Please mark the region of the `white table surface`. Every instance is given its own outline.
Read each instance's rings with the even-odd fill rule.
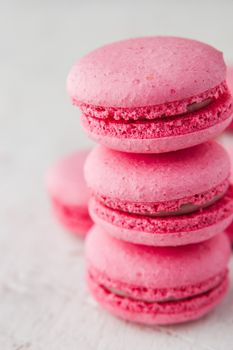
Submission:
[[[75,60],[90,50],[105,43],[127,37],[160,34],[168,34],[192,37],[206,41],[222,49],[228,61],[233,61],[233,1],[114,1],[25,1],[0,1],[0,116],[1,120],[0,129],[0,284],[0,350],[75,350],[170,349],[233,350],[233,282],[228,294],[220,306],[200,321],[178,326],[148,328],[127,323],[116,319],[99,308],[87,293],[84,281],[83,243],[64,232],[56,223],[51,214],[44,187],[43,178],[48,165],[63,154],[91,144],[80,129],[78,111],[71,106],[65,92],[65,81],[68,70]],[[233,280],[233,260],[231,274]]]

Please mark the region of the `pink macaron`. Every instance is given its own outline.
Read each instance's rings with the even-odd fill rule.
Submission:
[[[214,141],[175,152],[158,154],[135,154],[123,152],[119,152],[100,146],[95,147],[89,155],[85,164],[84,171],[87,184],[91,191],[92,195],[89,205],[90,214],[95,223],[102,226],[108,232],[118,238],[139,244],[165,246],[181,245],[198,242],[208,239],[214,235],[223,231],[231,222],[233,215],[233,190],[229,186],[230,164],[228,155],[224,148]]]
[[[93,226],[86,239],[86,261],[88,286],[94,298],[105,308],[116,316],[134,322],[146,324],[168,324],[184,322],[196,319],[207,313],[220,302],[226,292],[228,284],[228,273],[227,266],[230,255],[230,247],[228,238],[223,233],[201,243],[179,247],[151,247],[133,244],[116,239],[107,234],[99,226]]]
[[[88,208],[89,192],[86,185],[83,174],[83,166],[89,151],[85,150],[82,150],[67,156],[60,160],[49,169],[46,178],[46,182],[47,190],[49,194],[56,217],[63,226],[71,232],[82,235],[86,233],[92,225],[92,221],[88,213]]]
[[[74,105],[78,106],[82,110],[81,122],[88,135],[96,141],[110,148],[122,151],[138,153],[158,153],[172,151],[196,145],[213,138],[222,132],[231,123],[233,105],[231,96],[226,84],[226,67],[221,52],[210,46],[194,40],[174,37],[146,37],[126,40],[104,46],[88,54],[75,64],[68,75],[67,86],[68,93]]]

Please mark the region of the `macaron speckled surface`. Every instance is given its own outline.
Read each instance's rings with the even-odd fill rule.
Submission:
[[[187,149],[169,153],[157,154],[135,154],[119,152],[97,145],[88,156],[84,169],[87,184],[91,191],[92,197],[89,206],[90,213],[94,221],[116,237],[132,242],[150,245],[180,245],[198,242],[209,238],[218,233],[222,232],[231,222],[233,213],[233,194],[232,189],[229,185],[230,165],[228,154],[222,146],[213,141]]]
[[[145,37],[126,40],[104,46],[86,55],[71,69],[67,81],[67,87],[68,93],[74,105],[80,107],[82,112],[81,121],[84,128],[91,138],[111,148],[123,151],[141,153],[160,153],[189,147],[203,142],[213,138],[222,132],[231,123],[232,113],[232,99],[226,86],[226,68],[223,58],[222,53],[210,46],[194,40],[172,37]]]
[[[224,230],[232,220],[233,208],[233,198],[232,189],[229,185],[230,163],[228,155],[224,148],[216,142],[212,141],[192,148],[164,154],[134,154],[114,151],[101,146],[96,146],[89,155],[84,168],[85,178],[92,194],[92,198],[89,205],[90,213],[95,222],[103,227],[111,234],[119,238],[136,243],[151,245],[180,245],[202,241]]]
[[[71,154],[61,159],[49,169],[46,178],[46,182],[47,190],[51,200],[55,215],[62,225],[68,230],[76,234],[84,235],[88,231],[92,224],[92,221],[88,213],[88,208],[89,192],[86,185],[83,174],[83,169],[84,163],[89,152],[89,150],[83,150]]]
[[[230,248],[229,241],[225,234],[220,234],[205,242],[179,247],[155,247],[141,246],[118,240],[108,235],[99,227],[93,226],[86,239],[86,261],[88,286],[93,296],[102,306],[115,315],[129,321],[147,324],[167,324],[183,322],[196,319],[204,315],[220,302],[228,287],[227,266],[230,255]]]

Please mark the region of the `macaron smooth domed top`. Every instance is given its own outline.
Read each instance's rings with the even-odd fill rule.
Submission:
[[[87,264],[114,280],[120,282],[148,288],[172,288],[189,286],[198,284],[222,272],[226,269],[231,253],[229,241],[225,234],[218,235],[211,239],[201,243],[177,247],[152,247],[133,244],[116,239],[112,237],[105,232],[98,226],[94,226],[87,237],[86,244],[86,254]]]
[[[86,185],[84,178],[83,169],[86,158],[90,150],[81,150],[65,157],[60,160],[54,165],[50,168],[47,174],[46,179],[46,185],[50,196],[58,200],[61,200],[63,204],[86,207],[89,199],[89,192]]]
[[[226,181],[230,174],[230,162],[227,153],[223,147],[214,141],[209,142],[187,149],[175,152],[160,154],[137,154],[118,152],[106,148],[102,146],[95,147],[89,155],[85,164],[84,172],[86,178],[87,184],[93,192],[105,197],[131,202],[156,202],[174,200],[195,195],[207,191],[211,190]]]
[[[201,94],[210,89],[214,88],[226,80],[226,68],[222,53],[209,45],[194,40],[174,37],[157,36],[129,39],[104,46],[86,55],[71,69],[67,82],[68,93],[73,100],[78,102],[97,106],[114,107],[139,107],[155,105],[180,100]]]

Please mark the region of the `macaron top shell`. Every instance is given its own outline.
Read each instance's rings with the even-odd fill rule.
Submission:
[[[203,282],[224,271],[230,258],[231,252],[229,241],[225,234],[220,234],[211,239],[201,243],[177,247],[152,247],[133,244],[118,240],[103,231],[100,227],[94,226],[87,237],[86,244],[86,250],[87,264],[93,267],[113,280],[147,288],[173,288],[194,285]]]
[[[87,159],[84,170],[87,184],[93,192],[108,197],[131,202],[156,202],[180,199],[181,198],[195,195],[209,190],[225,181],[229,177],[230,171],[230,164],[228,156],[224,148],[216,142],[209,142],[187,149],[175,152],[160,154],[138,154],[118,152],[101,146],[95,147],[90,154]]]
[[[46,184],[48,191],[52,197],[56,199],[61,200],[63,204],[87,207],[87,203],[89,199],[89,192],[86,185],[84,178],[83,169],[86,158],[90,150],[81,150],[83,151],[76,152],[63,158],[50,168],[47,174],[46,180]]]
[[[193,40],[174,37],[157,36],[137,38],[121,41],[104,46],[88,54],[79,61],[70,71],[67,82],[68,93],[72,99],[80,102],[97,106],[114,107],[139,107],[155,105],[185,99],[202,93],[217,86],[225,80],[226,70],[222,53],[209,45]]]

